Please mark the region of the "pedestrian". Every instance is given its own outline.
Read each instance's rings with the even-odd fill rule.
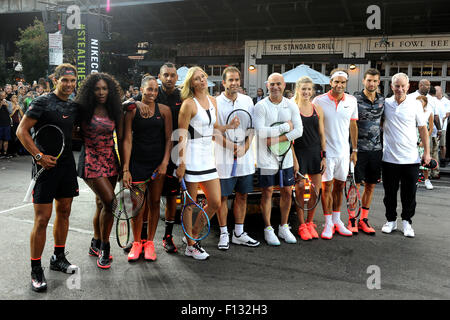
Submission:
[[[370,68],[364,74],[362,83],[365,89],[355,95],[358,106],[358,119],[357,123],[358,131],[358,160],[355,167],[355,179],[358,190],[363,183],[364,189],[361,199],[362,205],[359,221],[354,218],[350,217],[349,222],[347,227],[353,234],[357,234],[359,230],[373,236],[376,232],[374,228],[370,226],[368,219],[369,212],[376,184],[380,182],[381,178],[382,143],[381,138],[382,134],[381,125],[384,109],[384,97],[379,93],[377,93],[380,82],[380,72],[376,69]]]
[[[182,86],[181,95],[183,102],[180,110],[178,123],[179,133],[179,142],[176,177],[185,179],[187,189],[192,198],[196,200],[199,186],[204,191],[208,205],[204,209],[210,219],[216,214],[220,207],[220,183],[214,157],[213,135],[221,135],[227,128],[234,128],[240,123],[234,120],[230,125],[222,126],[217,123],[217,106],[216,99],[208,94],[207,74],[199,66],[189,68]],[[205,260],[210,256],[202,247],[200,242],[196,242],[187,237],[187,246],[184,254],[198,260]],[[196,231],[191,228],[197,223],[189,220],[185,227],[188,233],[197,236]]]
[[[36,182],[33,193],[33,201],[35,217],[30,239],[31,255],[31,286],[34,291],[43,291],[47,289],[47,284],[41,264],[41,257],[45,244],[47,226],[52,214],[53,202],[55,200],[56,217],[53,228],[54,242],[54,253],[50,260],[50,269],[67,273],[74,273],[78,268],[67,260],[65,252],[65,247],[69,226],[69,219],[73,197],[78,196],[78,186],[75,162],[72,152],[72,132],[78,113],[76,104],[68,100],[75,88],[77,76],[76,68],[69,64],[63,64],[56,67],[55,74],[57,84],[54,92],[37,98],[32,102],[17,130],[17,135],[23,145],[34,158],[38,170],[42,167],[47,169]],[[31,129],[37,130],[47,124],[57,125],[64,132],[65,140],[65,147],[61,156],[57,159],[52,156],[44,154],[37,148],[30,134]]]
[[[75,101],[79,106],[81,118],[80,131],[83,143],[78,162],[78,176],[83,179],[96,196],[96,212],[93,219],[94,236],[89,249],[89,255],[97,257],[97,266],[102,269],[107,269],[111,267],[110,246],[110,235],[114,220],[112,204],[114,197],[114,191],[118,178],[120,170],[119,158],[123,158],[115,152],[113,135],[116,131],[119,153],[122,149],[123,119],[121,101],[121,90],[117,81],[110,75],[106,73],[95,73],[89,75],[82,83],[76,96]]]
[[[11,139],[11,118],[10,116],[12,112],[12,106],[11,102],[7,100],[7,91],[0,91],[0,146],[1,150],[0,155],[0,159],[10,158],[8,151],[9,143]]]
[[[292,100],[297,105],[303,126],[303,135],[294,141],[294,172],[300,172],[303,176],[307,175],[311,181],[317,188],[316,192],[320,192],[322,181],[322,175],[326,169],[326,144],[325,140],[323,111],[321,107],[311,103],[312,97],[314,93],[314,85],[313,81],[310,77],[304,76],[297,80],[295,88],[295,94]],[[309,211],[306,218],[304,212],[301,208],[296,207],[297,214],[299,221],[299,227],[297,232],[302,240],[318,239],[318,234],[316,230],[316,226],[313,221],[316,208]],[[305,194],[305,185],[304,180],[296,182],[295,190],[298,196]]]
[[[138,261],[143,250],[145,260],[156,261],[156,254],[154,241],[160,213],[160,200],[168,164],[170,159],[172,126],[172,113],[168,106],[155,102],[158,94],[158,86],[157,79],[152,76],[147,76],[142,79],[141,88],[142,101],[135,102],[139,105],[142,104],[147,106],[144,113],[140,107],[126,113],[125,118],[123,150],[123,182],[125,187],[129,187],[132,183],[147,182],[139,187],[146,192],[147,197],[143,207],[139,213],[132,221],[132,228],[134,239],[132,247],[128,255],[128,262]],[[141,239],[142,229],[144,218],[144,213],[148,213],[146,220],[148,224],[146,239]]]
[[[253,191],[253,178],[255,170],[253,153],[250,148],[252,144],[254,134],[250,131],[250,135],[242,143],[238,145],[233,141],[228,141],[226,133],[222,136],[218,136],[215,140],[215,157],[218,174],[220,179],[221,193],[221,205],[217,215],[220,229],[220,236],[218,245],[218,249],[223,250],[228,250],[230,239],[227,225],[228,209],[228,199],[235,190],[233,205],[234,222],[235,223],[231,238],[231,242],[235,244],[251,247],[257,247],[260,243],[249,236],[244,230],[244,224],[246,215],[247,203],[247,194]],[[238,88],[240,85],[240,71],[235,67],[228,67],[223,71],[222,80],[222,84],[225,90],[221,95],[216,98],[218,115],[217,122],[221,125],[225,125],[231,112],[237,109],[241,109],[247,111],[252,118],[254,106],[251,98],[238,92]],[[235,154],[237,158],[236,171],[235,177],[231,175]]]
[[[323,239],[332,239],[335,229],[341,236],[352,236],[352,232],[346,228],[341,219],[340,214],[340,210],[342,202],[342,198],[345,182],[348,174],[350,161],[355,165],[357,161],[357,152],[358,130],[356,121],[358,120],[358,108],[356,98],[344,92],[348,81],[348,74],[346,70],[342,69],[333,69],[330,74],[330,91],[314,98],[313,104],[318,105],[322,108],[324,116],[324,127],[326,142],[327,159],[326,170],[322,178],[322,205],[325,217],[325,225],[321,235]],[[349,158],[350,147],[349,137],[351,141],[351,154]]]
[[[395,95],[385,100],[385,107],[383,127],[383,152],[382,167],[383,185],[385,193],[383,201],[385,206],[387,223],[382,227],[382,232],[389,233],[397,229],[397,194],[399,187],[402,207],[401,215],[403,226],[403,234],[407,237],[414,237],[415,233],[412,227],[412,218],[415,214],[417,182],[419,173],[419,166],[421,162],[425,165],[429,164],[430,160],[429,138],[422,106],[415,96],[406,96],[409,89],[409,77],[403,73],[396,73],[391,80],[391,89]],[[420,160],[417,147],[417,141],[416,127],[418,127],[420,138],[423,144],[424,153]]]
[[[258,139],[257,146],[257,164],[259,179],[259,185],[262,189],[261,200],[261,208],[264,225],[264,237],[266,242],[270,245],[276,246],[280,245],[279,237],[288,243],[296,243],[296,237],[291,233],[288,221],[291,205],[292,187],[294,184],[294,167],[292,150],[288,151],[282,165],[283,171],[280,173],[278,159],[267,150],[268,146],[284,141],[293,141],[302,136],[303,128],[301,119],[296,104],[283,96],[286,84],[282,75],[278,73],[273,73],[268,77],[267,84],[269,96],[265,98],[256,104],[254,114],[254,125]],[[282,174],[283,186],[280,186],[280,208],[281,222],[278,228],[278,238],[276,235],[271,222],[272,198],[274,187],[280,184],[280,174]],[[283,122],[280,126],[271,127],[275,122]]]

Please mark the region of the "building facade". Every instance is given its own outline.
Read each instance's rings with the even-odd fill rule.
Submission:
[[[416,90],[419,79],[428,78],[433,85],[440,85],[446,93],[450,93],[450,34],[430,35],[395,36],[387,38],[383,37],[353,37],[310,39],[290,39],[245,41],[245,85],[250,96],[255,96],[257,88],[265,88],[265,81],[272,72],[285,72],[303,63],[328,76],[332,69],[338,67],[348,69],[350,74],[347,90],[350,94],[363,89],[362,81],[364,72],[370,67],[377,68],[381,73],[381,92],[386,96],[390,95],[390,79],[396,72],[405,72],[410,78],[411,87],[410,92]],[[327,86],[323,86],[323,90],[328,90]]]

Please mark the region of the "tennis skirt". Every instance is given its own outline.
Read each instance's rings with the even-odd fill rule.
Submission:
[[[185,181],[190,182],[200,182],[207,181],[219,178],[215,163],[214,152],[214,147],[212,137],[203,137],[205,138],[191,139],[188,140],[186,150],[186,162]]]
[[[299,169],[302,174],[318,174],[322,172],[320,167],[321,161],[321,149],[320,145],[308,148],[296,148],[294,143],[294,148],[295,152],[299,165]]]

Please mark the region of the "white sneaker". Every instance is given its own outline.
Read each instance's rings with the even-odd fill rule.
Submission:
[[[243,245],[251,247],[254,247],[259,246],[260,242],[253,239],[245,232],[243,232],[240,236],[236,236],[236,235],[233,230],[232,241],[232,243],[235,244],[239,245]]]
[[[228,232],[226,233],[221,233],[218,245],[218,249],[223,250],[228,250],[229,248],[229,234]]]
[[[334,232],[334,224],[325,222],[324,228],[322,232],[321,237],[322,239],[331,240],[333,236]]]
[[[408,221],[404,220],[402,221],[403,225],[403,230],[404,236],[412,238],[415,237],[415,234],[413,229],[411,225]]]
[[[198,242],[191,246],[187,246],[185,251],[185,255],[188,256],[192,257],[197,260],[204,260],[208,258],[209,256],[209,254],[202,248]]]
[[[424,183],[427,190],[432,190],[433,188],[433,186],[430,180],[428,178]]]
[[[395,230],[397,229],[397,221],[389,221],[385,223],[385,224],[382,228],[382,232],[385,233],[390,233]]]
[[[297,242],[296,238],[295,237],[291,232],[290,230],[290,226],[288,224],[284,224],[282,227],[280,224],[278,231],[278,237],[282,239],[287,243],[293,244]]]
[[[270,226],[264,229],[264,237],[266,242],[270,245],[274,246],[278,246],[280,245],[280,241],[279,240],[275,234],[274,229]]]
[[[347,229],[342,221],[340,219],[336,221],[333,221],[335,229],[340,235],[345,236],[352,236],[353,234],[353,232]]]

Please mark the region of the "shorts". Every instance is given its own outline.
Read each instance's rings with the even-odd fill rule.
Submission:
[[[232,194],[234,189],[237,193],[245,194],[249,193],[253,191],[253,174],[243,176],[233,177],[225,179],[220,179],[221,191],[221,197],[227,197]]]
[[[279,171],[272,175],[267,175],[261,174],[261,169],[258,169],[258,175],[259,181],[258,186],[262,188],[274,186],[278,186],[279,184]],[[295,182],[294,177],[294,169],[295,168],[291,167],[289,168],[283,169],[283,182],[284,186],[290,186],[294,185]],[[273,171],[271,170],[266,170],[269,171]]]
[[[322,177],[322,182],[332,181],[334,179],[341,181],[346,181],[348,174],[349,168],[350,156],[345,156],[343,157],[332,157],[326,158],[326,170]]]
[[[377,151],[358,152],[358,159],[355,168],[355,179],[356,183],[367,182],[365,183],[375,184],[381,181],[381,170],[382,154],[382,150]]]
[[[72,198],[79,195],[79,189],[75,164],[61,165],[55,167],[42,173],[36,182],[33,192],[33,204],[45,204],[52,203],[54,199],[65,198]]]
[[[9,126],[0,126],[0,141],[10,141],[11,139],[11,127]]]
[[[176,196],[180,195],[180,183],[177,177],[175,176],[169,175],[169,171],[168,170],[164,180],[164,183],[162,191],[162,196],[168,197],[172,196]]]

